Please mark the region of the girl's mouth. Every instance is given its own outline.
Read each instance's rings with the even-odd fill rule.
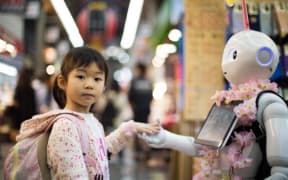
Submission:
[[[86,98],[94,98],[94,95],[90,94],[83,94],[82,96]]]

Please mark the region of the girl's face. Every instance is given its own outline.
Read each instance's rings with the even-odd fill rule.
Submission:
[[[88,113],[91,105],[95,103],[103,93],[105,86],[105,73],[99,69],[97,64],[96,63],[92,63],[86,67],[80,67],[75,69],[70,72],[67,79],[67,82],[64,86],[66,93],[66,99],[67,99],[66,103],[65,108],[75,111],[84,113]]]

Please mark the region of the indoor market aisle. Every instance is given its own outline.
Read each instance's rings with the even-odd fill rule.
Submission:
[[[169,152],[162,150],[155,150],[151,151],[149,160],[143,160],[135,161],[134,158],[133,151],[128,148],[123,151],[122,158],[120,158],[117,156],[112,157],[110,161],[110,168],[111,180],[168,180],[168,164],[167,158],[169,158]],[[1,143],[0,148],[0,180],[4,179],[3,178],[3,162],[8,150],[12,145],[11,143]]]
[[[110,166],[111,180],[164,180],[168,180],[168,170],[169,162],[168,164],[169,156],[169,151],[161,150],[156,150],[150,151],[150,158],[147,160],[134,160],[132,151],[128,149],[125,149],[123,153],[123,158],[121,159],[117,158],[113,159],[113,156],[110,161]]]

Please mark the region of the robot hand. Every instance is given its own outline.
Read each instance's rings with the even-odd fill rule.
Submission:
[[[192,156],[200,156],[199,151],[204,148],[203,147],[202,145],[194,143],[194,138],[189,136],[184,136],[175,134],[168,131],[162,128],[161,128],[160,132],[156,134],[152,135],[148,135],[144,134],[138,136],[148,143],[151,147],[158,148],[166,148],[175,150],[186,154]]]
[[[146,142],[150,147],[157,148],[168,148],[166,147],[165,146],[165,142],[164,144],[166,137],[166,130],[164,130],[161,126],[161,128],[159,132],[159,133],[152,135],[143,134],[139,135],[138,136],[145,141],[146,141]]]

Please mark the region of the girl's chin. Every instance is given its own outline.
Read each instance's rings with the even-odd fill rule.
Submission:
[[[79,103],[78,105],[80,109],[90,109],[91,107],[94,103],[93,101],[93,103],[91,102],[87,103],[80,103],[82,104]]]
[[[89,108],[94,104],[92,103],[86,103],[81,106],[88,108]]]

